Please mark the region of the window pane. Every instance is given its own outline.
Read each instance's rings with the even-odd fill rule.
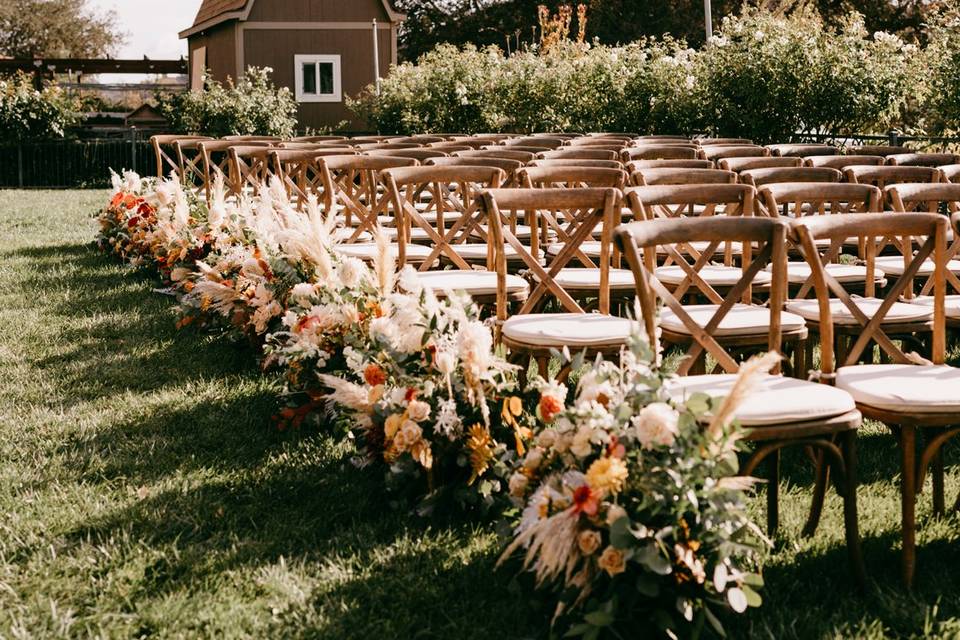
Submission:
[[[317,71],[315,63],[305,63],[302,65],[303,73],[303,78],[302,93],[307,94],[317,94]]]
[[[335,93],[334,86],[334,66],[332,62],[322,62],[317,65],[319,72],[319,85],[320,89],[319,93],[322,95],[331,95]]]

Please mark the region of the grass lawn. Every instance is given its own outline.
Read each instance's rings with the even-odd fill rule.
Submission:
[[[151,292],[154,283],[98,255],[90,244],[95,231],[90,214],[106,199],[103,191],[0,191],[0,638],[101,637],[543,638],[549,617],[512,588],[510,571],[493,571],[498,548],[492,526],[464,518],[427,520],[387,509],[378,472],[352,468],[348,448],[318,434],[278,434],[268,422],[276,407],[274,381],[258,372],[248,348],[175,328],[170,299]],[[786,456],[783,492],[783,532],[765,563],[764,607],[729,623],[730,636],[754,638],[959,637],[960,629],[960,518],[931,519],[928,488],[921,498],[918,585],[912,596],[898,588],[899,493],[894,439],[873,424],[862,431],[860,511],[866,561],[876,585],[867,595],[856,595],[847,569],[839,498],[831,493],[819,534],[810,541],[799,536],[813,478],[797,454]],[[948,501],[960,486],[960,474],[948,447]],[[763,521],[762,495],[753,504],[758,521]]]

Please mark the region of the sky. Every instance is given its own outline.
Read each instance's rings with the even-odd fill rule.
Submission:
[[[177,59],[186,54],[187,49],[185,40],[179,40],[177,34],[191,25],[202,0],[88,0],[88,5],[100,12],[112,10],[116,12],[119,26],[127,35],[127,40],[118,53],[117,57],[125,59],[140,59],[145,55],[152,59]]]

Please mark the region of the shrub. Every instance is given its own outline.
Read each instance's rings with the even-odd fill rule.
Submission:
[[[928,62],[930,66],[927,123],[932,132],[948,135],[956,135],[960,130],[960,10],[955,10],[949,13],[938,16],[933,20],[929,28]]]
[[[25,74],[20,73],[5,79],[0,77],[0,141],[19,141],[31,139],[62,138],[70,128],[78,123],[80,119],[77,101],[69,97],[59,87],[46,87],[39,91],[34,88],[31,77]]]
[[[623,93],[623,100],[613,108],[621,117],[618,128],[647,134],[660,133],[691,133],[700,127],[700,109],[698,89],[700,81],[697,75],[697,52],[686,47],[684,42],[667,38],[661,41],[653,40],[643,43],[639,43],[622,49],[622,64],[629,70]]]
[[[225,84],[207,78],[205,91],[159,96],[160,107],[174,133],[220,137],[230,135],[268,135],[289,137],[293,135],[296,126],[297,105],[290,90],[284,87],[277,88],[270,79],[271,69],[250,67],[237,82],[229,78]]]

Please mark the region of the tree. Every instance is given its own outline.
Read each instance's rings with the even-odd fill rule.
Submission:
[[[87,5],[87,0],[1,0],[0,5],[0,55],[18,58],[46,57],[61,58],[98,58],[113,55],[126,36],[118,30],[116,15],[112,12],[98,12]]]

